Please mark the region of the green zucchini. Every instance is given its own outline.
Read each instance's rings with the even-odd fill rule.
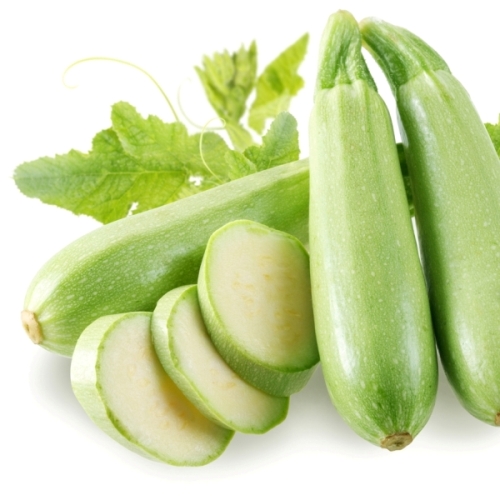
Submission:
[[[91,419],[111,437],[121,444],[145,457],[174,465],[191,466],[203,465],[214,460],[224,451],[235,432],[212,422],[199,412],[186,398],[163,369],[153,347],[150,331],[151,313],[133,312],[123,314],[106,316],[98,319],[86,328],[77,342],[71,364],[71,382],[75,395]]]
[[[500,160],[466,90],[452,75],[443,59],[428,45],[410,32],[379,20],[368,19],[362,22],[362,31],[365,42],[389,80],[396,98],[414,198],[415,211],[436,336],[441,359],[448,378],[462,404],[475,417],[494,426],[500,424]]]
[[[316,94],[310,121],[310,250],[313,303],[320,358],[330,396],[339,413],[360,436],[375,444],[391,450],[401,449],[410,443],[427,422],[434,404],[437,386],[437,363],[427,294],[412,227],[389,114],[377,91],[361,53],[361,38],[357,23],[349,13],[340,10],[330,18],[322,40]]]
[[[308,237],[308,218],[309,181],[307,161],[299,161],[260,172],[165,206],[126,218],[99,228],[79,239],[58,253],[42,267],[31,283],[26,296],[22,320],[25,329],[32,340],[48,350],[70,357],[79,335],[94,320],[105,315],[133,311],[152,311],[161,297],[168,291],[179,286],[196,282],[205,247],[211,234],[222,225],[235,219],[248,218],[290,233],[306,242]]]

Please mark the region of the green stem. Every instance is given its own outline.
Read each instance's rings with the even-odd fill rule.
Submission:
[[[438,53],[417,36],[404,29],[375,18],[368,18],[361,21],[360,26],[364,44],[383,70],[394,92],[411,79],[423,72],[442,70],[450,72],[448,66]]]
[[[339,11],[330,16],[321,41],[318,76],[317,81],[317,90],[329,89],[341,84],[350,84],[357,80],[363,80],[376,90],[376,86],[370,74],[365,61],[361,53],[361,37],[358,25],[353,16],[348,11]]]

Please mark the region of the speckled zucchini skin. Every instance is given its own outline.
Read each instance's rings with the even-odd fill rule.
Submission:
[[[316,95],[310,122],[310,251],[314,313],[321,362],[330,395],[339,413],[360,436],[377,445],[393,450],[402,448],[411,442],[428,420],[434,404],[437,385],[437,363],[428,300],[407,204],[390,118],[385,105],[379,96],[360,52],[361,44],[357,23],[348,13],[340,12],[331,17],[324,34]]]
[[[308,215],[309,181],[307,161],[299,161],[255,174],[165,206],[123,219],[97,229],[66,247],[44,265],[32,281],[25,299],[25,309],[33,320],[24,327],[41,330],[29,335],[47,350],[71,357],[77,339],[85,327],[101,316],[138,310],[152,311],[160,297],[173,288],[196,282],[206,243],[213,232],[228,222],[243,218],[250,219],[293,234],[304,241],[308,240]]]
[[[466,90],[451,74],[446,64],[436,52],[412,33],[379,20],[363,21],[363,35],[368,46],[387,75],[396,97],[405,149],[413,191],[416,217],[439,352],[448,378],[461,402],[471,414],[489,424],[500,425],[500,160]]]

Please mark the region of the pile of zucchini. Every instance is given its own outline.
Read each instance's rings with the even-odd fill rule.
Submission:
[[[500,427],[500,160],[468,95],[439,55],[414,34],[374,18],[358,24],[348,12],[340,11],[330,17],[321,44],[315,99],[310,121],[310,159],[266,170],[162,207],[109,224],[77,240],[51,259],[37,274],[28,291],[21,320],[32,341],[54,352],[73,357],[72,376],[75,393],[95,421],[115,439],[147,456],[178,465],[201,465],[219,456],[235,431],[263,433],[285,419],[289,395],[303,388],[320,357],[330,396],[339,413],[360,436],[385,449],[399,450],[411,443],[430,417],[437,390],[436,341],[445,372],[463,406],[477,419]],[[384,71],[396,98],[421,250],[419,259],[390,117],[363,58],[363,43]],[[310,279],[308,257],[299,240],[310,245]]]

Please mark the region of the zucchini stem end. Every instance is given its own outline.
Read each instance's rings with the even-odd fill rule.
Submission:
[[[30,311],[24,310],[21,314],[21,319],[23,327],[26,332],[31,340],[34,344],[40,344],[43,340],[43,336],[41,326],[38,321],[35,314]]]
[[[381,441],[381,447],[386,449],[390,451],[394,451],[401,450],[410,444],[413,440],[412,436],[407,432],[401,433],[396,433],[386,437]]]

